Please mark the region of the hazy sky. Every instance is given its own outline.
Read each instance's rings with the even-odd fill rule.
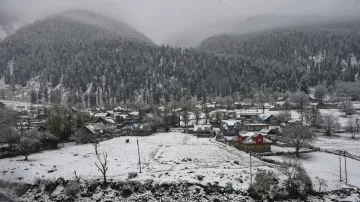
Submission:
[[[189,28],[204,24],[211,24],[217,21],[239,17],[243,17],[266,14],[281,14],[304,15],[310,14],[315,15],[325,15],[329,16],[340,15],[359,15],[360,11],[360,0],[0,0],[0,8],[17,12],[29,20],[42,17],[65,9],[76,8],[83,8],[93,10],[120,20],[126,22],[145,34],[155,42],[160,43],[164,41],[170,34],[183,31]]]

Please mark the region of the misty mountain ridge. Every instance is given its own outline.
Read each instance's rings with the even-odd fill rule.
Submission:
[[[0,9],[0,41],[4,39],[8,36],[14,33],[15,33],[15,31],[26,24],[28,23],[26,22],[21,20],[15,15],[3,9]]]
[[[173,46],[184,47],[195,47],[199,46],[202,41],[206,39],[215,35],[243,35],[255,33],[265,31],[270,29],[293,26],[298,26],[322,24],[338,22],[345,22],[353,19],[357,17],[343,16],[333,16],[329,17],[314,15],[256,15],[258,16],[243,17],[233,18],[194,27],[188,29],[182,32],[178,32],[173,34],[166,39],[162,44],[168,44]]]

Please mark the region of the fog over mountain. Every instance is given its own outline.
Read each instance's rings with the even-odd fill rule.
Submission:
[[[360,1],[354,0],[274,0],[270,1],[266,0],[244,0],[240,1],[234,0],[129,0],[64,0],[60,1],[56,0],[0,0],[0,11],[5,11],[19,17],[23,21],[32,21],[65,10],[77,8],[91,10],[124,22],[132,26],[144,34],[157,44],[167,43],[179,46],[194,46],[202,40],[212,35],[242,31],[247,32],[254,30],[261,30],[267,28],[283,23],[296,23],[312,16],[335,19],[338,16],[358,16],[360,12]],[[247,20],[252,16],[270,16],[268,15],[282,16],[283,21],[265,19],[263,23],[257,21],[255,26]],[[289,14],[293,18],[286,18]],[[298,18],[293,16],[303,16]]]

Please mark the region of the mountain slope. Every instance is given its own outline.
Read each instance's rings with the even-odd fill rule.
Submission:
[[[332,85],[337,75],[341,75],[343,80],[348,81],[356,81],[359,70],[360,48],[360,20],[356,20],[349,20],[342,22],[319,24],[315,25],[293,26],[282,28],[272,29],[267,31],[246,35],[220,35],[211,37],[205,40],[200,44],[199,49],[205,51],[219,54],[236,55],[240,55],[244,57],[261,58],[265,63],[269,61],[276,61],[283,65],[300,63],[302,68],[308,71],[310,83],[314,85],[319,82],[326,82]],[[323,76],[317,76],[322,72]]]
[[[144,42],[149,43],[153,43],[149,38],[132,27],[120,21],[114,20],[100,14],[89,11],[83,10],[72,10],[65,12],[58,15],[64,17],[90,25],[97,26],[112,32],[120,36],[121,37],[126,38],[133,41]]]
[[[291,35],[283,40],[272,40],[276,35],[269,39],[261,34],[246,39],[248,48],[244,49],[235,46],[228,50],[220,44],[212,43],[207,47],[205,41],[201,49],[214,53],[192,49],[184,49],[165,46],[158,46],[129,38],[121,37],[115,32],[97,25],[88,24],[68,16],[56,15],[36,22],[20,29],[0,43],[0,80],[4,80],[6,84],[27,86],[30,81],[37,80],[39,88],[34,88],[33,96],[44,102],[58,103],[62,101],[71,104],[81,104],[88,107],[103,104],[123,102],[133,102],[137,100],[158,104],[173,101],[183,101],[194,97],[205,102],[210,98],[230,95],[237,97],[252,96],[261,89],[268,89],[272,91],[295,91],[302,85],[315,85],[321,82],[326,81],[332,84],[339,80],[352,80],[359,70],[352,65],[345,69],[347,62],[343,63],[333,60],[322,60],[318,54],[311,60],[306,58],[299,51],[300,59],[293,57],[288,59],[286,54],[291,55],[292,42],[288,38],[292,36],[293,40],[299,40],[298,31],[292,31],[296,36]],[[348,53],[346,48],[352,48],[350,44],[358,44],[357,34],[350,31],[348,42],[341,53]],[[313,37],[319,35],[316,40],[326,37],[327,32],[321,33],[316,33],[303,36],[309,40]],[[274,45],[281,47],[273,54],[266,45]],[[333,42],[347,40],[341,37]],[[309,70],[307,66],[316,67]],[[321,62],[312,62],[319,59]],[[62,94],[65,99],[61,100]],[[237,37],[234,43],[238,41]]]

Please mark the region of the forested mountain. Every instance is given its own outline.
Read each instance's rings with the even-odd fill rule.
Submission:
[[[305,81],[310,85],[315,85],[320,82],[324,82],[328,84],[334,84],[335,80],[354,81],[357,79],[359,71],[360,45],[360,20],[352,20],[304,26],[292,26],[285,28],[279,28],[247,35],[220,35],[211,37],[203,41],[199,47],[200,50],[219,54],[232,55],[240,55],[249,59],[256,60],[256,66],[264,69],[264,71],[271,75],[271,70],[270,66],[277,65],[279,71],[284,68],[289,69],[295,73],[290,77],[298,82],[301,77],[297,76],[299,72],[303,72]],[[280,78],[278,77],[272,79],[275,80]]]
[[[4,75],[6,84],[26,86],[30,80],[37,81],[40,86],[31,93],[31,99],[57,103],[61,101],[71,104],[82,104],[86,106],[95,106],[101,104],[133,101],[138,100],[158,104],[174,100],[181,101],[195,97],[206,102],[208,98],[231,95],[236,98],[254,95],[258,90],[281,91],[292,91],[325,81],[332,85],[336,80],[354,81],[359,65],[355,59],[359,54],[358,48],[359,40],[358,23],[324,25],[320,28],[296,27],[259,33],[252,36],[218,36],[205,41],[200,48],[204,50],[175,48],[167,46],[157,46],[143,40],[135,40],[103,26],[94,25],[101,23],[89,23],[78,18],[72,11],[43,19],[20,29],[0,43],[0,75]],[[94,13],[93,19],[101,18]]]

